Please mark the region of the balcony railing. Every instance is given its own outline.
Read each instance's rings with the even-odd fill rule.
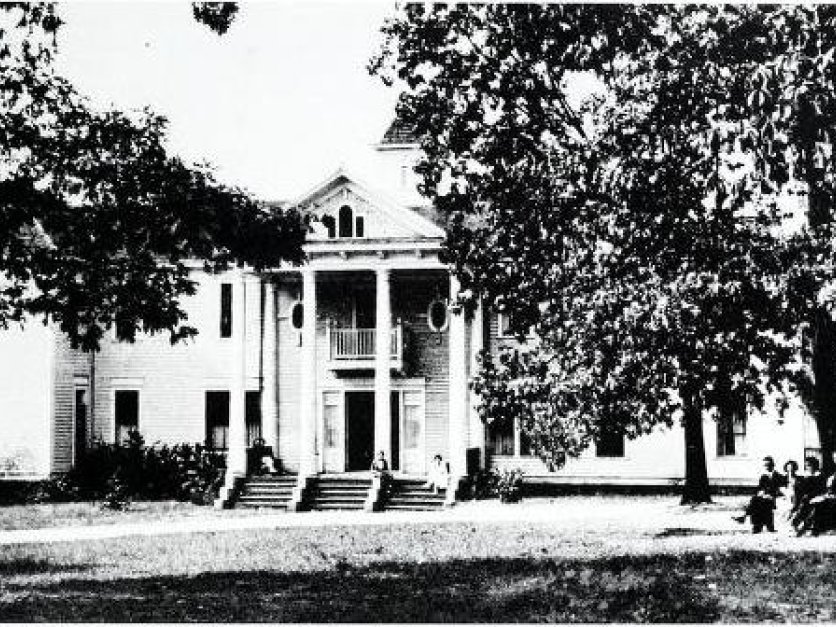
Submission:
[[[327,344],[329,348],[329,360],[334,368],[348,368],[362,365],[371,366],[376,358],[376,329],[360,328],[334,328],[330,324],[326,326]],[[394,367],[399,367],[402,360],[402,326],[398,322],[390,332],[390,350],[389,355]]]

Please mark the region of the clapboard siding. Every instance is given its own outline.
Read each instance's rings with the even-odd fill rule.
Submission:
[[[299,467],[300,390],[302,381],[301,362],[301,332],[293,329],[291,323],[291,306],[301,298],[301,280],[285,277],[277,286],[277,319],[278,367],[277,371],[279,428],[279,456],[287,469],[297,471]]]
[[[205,392],[211,390],[227,390],[231,389],[232,358],[241,327],[238,320],[233,320],[233,337],[220,338],[220,285],[225,282],[233,283],[233,303],[241,297],[242,283],[232,274],[210,275],[196,271],[194,277],[198,284],[197,294],[183,299],[183,306],[189,317],[187,322],[200,332],[195,339],[171,345],[167,334],[139,337],[133,345],[108,338],[96,359],[95,376],[95,435],[108,443],[114,440],[115,391],[119,389],[139,389],[139,429],[147,443],[203,442],[205,438]],[[247,390],[259,390],[262,292],[259,280],[249,280],[246,287],[247,353],[246,369]]]
[[[89,381],[92,355],[73,348],[64,334],[56,333],[54,341],[54,355],[52,377],[53,386],[52,453],[51,472],[67,472],[74,464],[75,419],[75,383],[77,379]],[[90,431],[90,412],[88,412],[88,434]]]

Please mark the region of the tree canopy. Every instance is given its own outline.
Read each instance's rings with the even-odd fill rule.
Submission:
[[[834,158],[828,146],[833,108],[833,44],[821,42],[834,13],[830,7],[501,5],[450,7],[409,5],[383,27],[384,44],[370,69],[402,89],[397,111],[421,139],[423,190],[449,219],[446,252],[462,283],[466,306],[479,298],[508,314],[521,345],[504,349],[494,361],[486,354],[473,386],[482,395],[481,415],[488,422],[518,417],[540,455],[556,464],[584,449],[605,430],[635,436],[681,418],[685,427],[687,452],[686,501],[707,499],[702,415],[723,415],[749,404],[758,406],[800,380],[798,331],[823,299],[833,275],[830,220],[789,228],[786,198],[833,185],[814,165]],[[528,327],[533,325],[537,341],[524,342]]]
[[[209,167],[187,164],[166,150],[166,119],[150,111],[128,112],[96,109],[53,69],[55,35],[62,24],[52,5],[0,4],[0,327],[34,316],[56,323],[76,347],[96,349],[104,332],[115,325],[119,339],[133,340],[137,332],[169,332],[172,342],[197,333],[188,325],[180,298],[196,290],[189,271],[196,263],[214,272],[242,262],[258,268],[301,259],[306,224],[299,214],[261,205],[243,191],[217,183]]]

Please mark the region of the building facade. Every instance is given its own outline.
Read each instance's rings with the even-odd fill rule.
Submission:
[[[684,438],[680,428],[660,429],[641,439],[605,438],[561,469],[550,469],[531,454],[524,436],[518,428],[486,429],[477,416],[468,383],[480,349],[495,351],[516,340],[507,335],[502,315],[480,307],[471,316],[451,309],[459,286],[439,257],[444,232],[434,212],[414,191],[415,146],[401,128],[394,124],[378,147],[381,180],[370,184],[341,169],[293,203],[316,218],[306,246],[307,263],[257,273],[245,268],[213,276],[194,269],[198,292],[184,301],[190,324],[200,331],[195,339],[171,347],[167,337],[141,337],[132,345],[108,339],[94,356],[71,350],[60,334],[39,324],[0,333],[0,425],[5,433],[0,446],[0,476],[42,476],[67,471],[93,441],[120,442],[130,430],[138,430],[148,443],[200,442],[227,451],[231,479],[246,473],[246,449],[259,437],[271,446],[284,471],[301,475],[366,471],[377,451],[383,451],[395,473],[423,476],[436,453],[449,462],[453,476],[461,476],[474,467],[521,468],[530,480],[563,483],[651,485],[675,484],[684,478]],[[749,484],[764,455],[797,460],[817,449],[816,431],[799,403],[782,414],[740,415],[718,423],[708,417],[705,427],[709,475],[715,484]]]

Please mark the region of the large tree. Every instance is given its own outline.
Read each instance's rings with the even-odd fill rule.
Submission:
[[[788,384],[797,380],[798,328],[829,273],[807,233],[787,234],[777,200],[786,191],[794,161],[783,155],[788,143],[762,111],[758,71],[773,58],[782,28],[753,7],[653,7],[492,5],[460,7],[409,6],[384,26],[385,44],[371,69],[402,89],[398,114],[414,126],[424,151],[422,188],[449,220],[446,250],[462,283],[465,305],[479,298],[509,314],[520,341],[532,325],[538,339],[485,359],[474,386],[482,397],[481,415],[488,422],[518,417],[540,455],[556,465],[585,448],[604,431],[636,436],[680,419],[684,427],[686,456],[683,502],[709,500],[702,427],[705,414],[721,418],[746,405],[763,406],[773,391],[781,404]],[[595,87],[579,98],[582,81]]]
[[[197,332],[188,323],[180,298],[195,291],[190,269],[196,261],[212,272],[245,262],[258,268],[301,259],[301,247],[306,227],[300,215],[259,204],[245,192],[217,183],[208,167],[187,164],[166,151],[166,119],[149,111],[129,112],[96,109],[53,69],[56,35],[61,23],[53,5],[0,4],[0,327],[36,317],[55,322],[75,346],[96,350],[105,331],[115,325],[119,339],[133,340],[137,332],[169,332],[172,342]],[[222,7],[203,6],[195,15],[218,31],[235,15]]]

